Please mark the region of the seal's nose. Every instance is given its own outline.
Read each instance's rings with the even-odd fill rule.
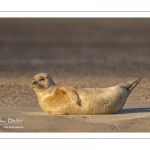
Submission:
[[[33,80],[32,85],[34,85],[38,82],[34,81]]]

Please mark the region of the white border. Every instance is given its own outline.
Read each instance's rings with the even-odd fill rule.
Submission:
[[[149,148],[150,144],[149,139],[140,140],[130,139],[122,140],[124,139],[89,139],[91,140],[83,139],[56,139],[58,140],[48,139],[26,139],[22,140],[18,139],[6,139],[8,140],[3,139],[2,141],[1,139],[1,148],[4,149],[32,149],[41,150],[47,148],[45,149],[62,150],[72,150],[76,149],[87,150],[92,150],[96,148],[97,149],[116,150],[139,150],[143,149],[145,150],[149,150]]]
[[[89,132],[81,133],[79,132],[71,133],[72,132],[68,133],[64,132],[60,133],[51,133],[53,132],[45,133],[39,133],[41,132],[35,133],[33,132],[29,133],[23,132],[25,133],[20,132],[18,133],[0,133],[0,139],[15,139],[13,138],[22,139],[31,139],[29,138],[38,139],[150,139],[150,133],[133,133],[135,132],[129,133],[119,132],[117,133],[109,132],[105,133],[103,132],[87,133]]]
[[[85,0],[35,0],[25,0],[27,1],[19,0],[1,0],[0,7],[0,17],[3,18],[15,17],[16,18],[47,18],[58,18],[62,17],[73,18],[79,17],[78,18],[100,17],[102,18],[115,17],[113,18],[120,17],[126,18],[137,17],[146,17],[150,18],[150,13],[149,0],[143,0],[145,1],[137,0]]]
[[[0,17],[3,18],[136,18],[149,18],[150,16],[150,12],[0,12]]]
[[[150,11],[149,2],[149,0],[143,0],[145,1],[139,0],[35,0],[24,0],[26,1],[20,0],[1,0],[0,11]]]

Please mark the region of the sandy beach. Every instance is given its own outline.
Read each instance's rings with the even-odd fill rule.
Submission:
[[[32,19],[1,19],[0,20],[0,94],[0,132],[150,132],[150,126],[150,59],[150,19],[98,19],[82,19],[84,18],[78,19]],[[136,88],[132,92],[128,98],[123,109],[116,114],[98,115],[83,115],[79,116],[75,115],[58,115],[60,116],[48,115],[43,112],[39,105],[35,93],[32,88],[31,83],[33,76],[42,72],[48,72],[57,84],[66,85],[76,87],[90,88],[95,87],[109,87],[142,76],[143,78]]]

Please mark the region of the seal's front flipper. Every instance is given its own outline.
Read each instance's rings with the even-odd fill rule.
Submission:
[[[62,93],[64,93],[69,97],[72,102],[77,104],[77,105],[81,106],[81,100],[78,94],[75,90],[75,89],[68,87],[61,87],[61,90],[65,92]]]
[[[73,102],[79,105],[80,107],[81,105],[81,100],[78,94],[75,90],[71,89],[67,89],[67,91],[66,95],[68,95],[68,96],[72,101]]]

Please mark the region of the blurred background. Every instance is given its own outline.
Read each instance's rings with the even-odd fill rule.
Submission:
[[[30,105],[37,106],[37,99],[31,87],[31,82],[34,75],[41,72],[46,72],[50,74],[56,83],[64,85],[80,87],[105,87],[114,85],[141,76],[145,77],[144,78],[140,87],[141,92],[132,94],[139,97],[144,95],[145,101],[149,101],[150,94],[149,93],[149,81],[150,73],[149,69],[150,59],[150,19],[138,18],[84,18],[41,18],[31,19],[21,18],[0,18],[0,68],[1,88],[0,93],[1,101],[0,106],[17,105]],[[140,103],[140,98],[135,101]],[[128,102],[132,102],[131,98]]]

